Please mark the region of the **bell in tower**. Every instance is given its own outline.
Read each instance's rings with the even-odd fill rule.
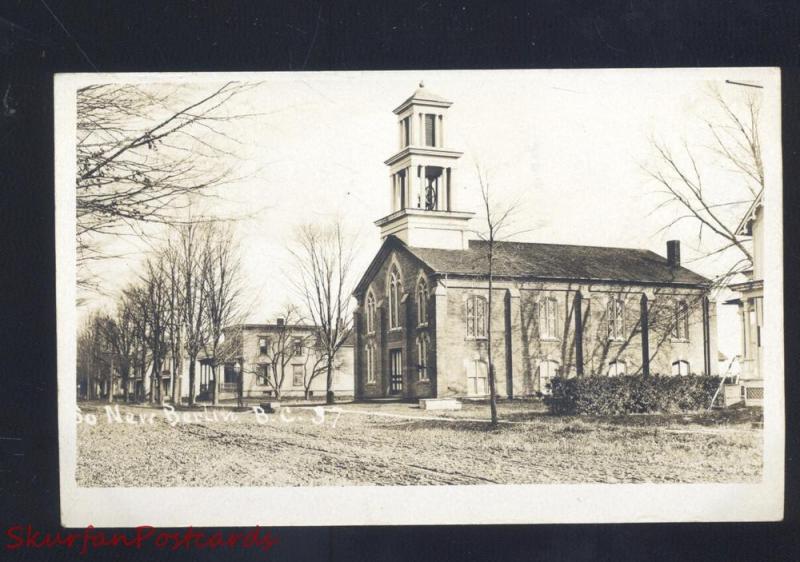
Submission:
[[[468,222],[474,213],[458,211],[455,186],[455,174],[457,161],[464,153],[445,148],[446,111],[453,104],[424,87],[421,81],[415,92],[394,110],[398,118],[398,151],[384,163],[390,168],[390,214],[375,222],[381,229],[381,236],[395,235],[410,246],[455,249],[465,249],[468,244]]]

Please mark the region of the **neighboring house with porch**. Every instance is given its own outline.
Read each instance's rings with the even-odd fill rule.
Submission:
[[[224,328],[224,340],[217,354],[223,359],[217,369],[220,377],[220,400],[235,400],[238,394],[238,383],[240,372],[244,398],[303,398],[307,389],[311,398],[325,397],[326,374],[319,349],[318,330],[315,326],[299,324],[287,325],[279,318],[275,323],[234,325]],[[337,397],[353,397],[354,379],[353,337],[339,349],[334,362],[333,391]],[[198,402],[209,402],[213,400],[214,377],[211,358],[202,356],[197,359],[195,371],[195,397]],[[143,378],[140,373],[132,374],[128,380],[129,400],[146,401],[149,397],[152,368],[150,364]],[[177,381],[179,394],[185,404],[189,399],[189,359],[183,356],[179,365]],[[164,359],[160,381],[165,401],[170,402],[172,394],[171,356]],[[114,395],[123,395],[122,381],[117,376],[114,381]]]
[[[491,324],[493,362],[499,396],[547,394],[552,376],[616,375],[642,373],[682,375],[717,373],[716,315],[714,302],[709,299],[710,280],[680,265],[680,242],[668,241],[666,258],[649,250],[534,243],[498,242],[494,245],[493,307],[489,312],[488,242],[470,239],[472,213],[459,210],[456,164],[462,153],[444,147],[446,112],[451,103],[421,87],[395,110],[399,124],[399,151],[384,163],[390,167],[390,213],[376,222],[384,242],[355,289],[356,398],[367,399],[394,396],[409,399],[456,396],[488,396],[488,333]]]
[[[762,336],[764,321],[764,222],[763,189],[749,208],[736,229],[735,234],[751,244],[752,268],[744,272],[745,279],[730,284],[729,288],[738,293],[737,297],[724,303],[738,306],[741,326],[740,337],[742,355],[740,359],[741,371],[740,378],[740,396],[747,404],[760,404],[763,399],[763,381]]]

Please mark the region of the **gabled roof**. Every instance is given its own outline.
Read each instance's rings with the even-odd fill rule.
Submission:
[[[371,281],[391,252],[393,250],[405,251],[411,256],[416,258],[424,266],[431,268],[409,251],[409,247],[397,237],[393,235],[388,235],[372,260],[354,289],[353,294],[357,296],[364,293]]]
[[[758,209],[763,206],[763,187],[750,206],[738,225],[735,231],[735,235],[740,236],[747,236],[751,235],[750,229],[750,225],[755,216]]]
[[[703,286],[710,284],[710,280],[682,266],[671,267],[666,258],[648,250],[627,248],[515,242],[494,242],[494,274],[501,278],[517,278],[551,280],[565,280]],[[486,276],[488,242],[472,240],[467,250],[456,250],[410,247],[391,235],[381,248],[356,289],[356,294],[364,291],[386,257],[392,249],[404,250],[421,262],[434,274],[461,276]]]

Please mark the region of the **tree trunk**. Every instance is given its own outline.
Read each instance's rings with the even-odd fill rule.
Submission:
[[[496,398],[496,388],[495,373],[492,350],[492,320],[493,290],[493,240],[489,240],[489,270],[488,285],[489,289],[488,302],[487,325],[487,349],[489,367],[488,372],[490,399],[491,425],[497,425],[498,421]]]
[[[178,361],[174,355],[172,360],[171,381],[171,400],[173,404],[177,404],[176,400],[177,392],[177,383]]]
[[[107,399],[108,403],[112,403],[113,399],[113,391],[114,369],[114,363],[112,357],[110,364],[108,383],[108,394]]]
[[[219,405],[220,383],[218,375],[218,366],[215,360],[212,366],[212,374],[214,382],[213,387],[213,399],[212,404],[215,406]]]
[[[195,401],[195,396],[196,358],[190,358],[189,371],[189,405],[194,407]]]
[[[330,405],[334,404],[334,394],[332,389],[333,377],[333,362],[331,358],[331,354],[329,352],[326,367],[326,404]]]
[[[272,376],[271,386],[274,392],[275,398],[276,400],[280,400],[282,381],[278,377],[278,369],[277,364],[273,363],[272,371],[273,377]]]
[[[244,405],[243,386],[244,371],[243,366],[240,366],[237,378],[237,406],[241,408]]]
[[[150,378],[149,401],[151,404],[155,403],[155,377],[156,367],[155,360],[151,372]]]

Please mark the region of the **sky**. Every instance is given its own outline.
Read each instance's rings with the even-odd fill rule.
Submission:
[[[157,89],[189,82],[199,91],[207,91],[224,79],[254,80],[258,85],[231,102],[230,111],[255,115],[226,125],[226,133],[233,138],[231,163],[243,178],[198,204],[203,211],[240,219],[234,223],[240,243],[246,288],[244,300],[250,322],[270,322],[293,296],[285,278],[293,273],[288,247],[298,224],[341,219],[358,244],[356,264],[359,276],[381,243],[374,221],[389,213],[389,172],[383,161],[398,151],[397,118],[391,111],[413,93],[421,79],[429,90],[453,102],[446,117],[445,147],[465,152],[458,164],[459,210],[480,211],[477,167],[485,173],[498,201],[519,201],[513,229],[523,231],[516,239],[536,242],[648,248],[664,256],[667,239],[681,239],[683,264],[710,278],[722,272],[731,256],[693,261],[715,242],[707,232],[699,239],[696,225],[688,220],[662,231],[679,214],[674,206],[654,211],[663,198],[644,169],[655,164],[651,139],[663,141],[679,152],[684,143],[697,155],[707,191],[724,201],[742,194],[742,176],[725,168],[711,150],[706,121],[722,118],[711,92],[715,87],[735,106],[754,90],[725,81],[762,84],[761,144],[780,147],[779,88],[775,73],[762,69],[689,69],[685,70],[581,70],[274,73],[239,75],[136,75],[136,80]],[[109,306],[114,293],[138,275],[148,243],[136,236],[126,236],[107,243],[124,258],[106,261],[94,271],[102,279],[103,295],[88,295],[78,314],[98,306]],[[718,305],[719,349],[728,356],[738,353],[738,324],[735,307]],[[746,208],[731,208],[731,221],[743,212]]]

